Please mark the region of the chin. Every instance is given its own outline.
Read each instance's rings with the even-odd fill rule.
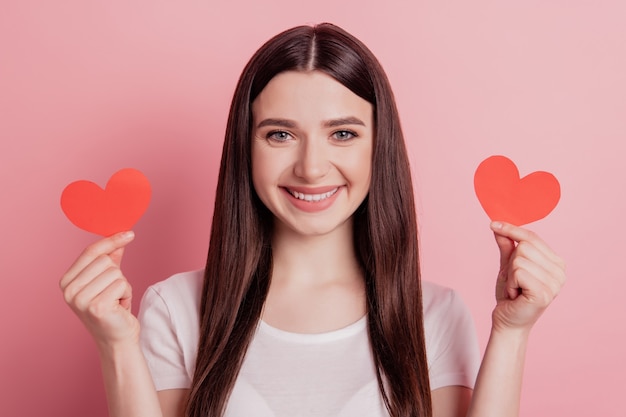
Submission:
[[[352,233],[350,226],[351,226],[349,219],[337,222],[321,222],[309,223],[302,221],[295,224],[286,224],[287,228],[292,232],[303,237],[317,237],[328,236],[337,233]]]

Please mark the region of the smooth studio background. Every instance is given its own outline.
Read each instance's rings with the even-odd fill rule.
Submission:
[[[137,239],[126,252],[124,267],[138,298],[148,285],[180,270],[202,268],[206,252],[219,158],[229,101],[239,73],[252,52],[273,34],[297,24],[333,21],[366,42],[382,62],[395,89],[412,160],[420,220],[424,278],[459,289],[472,311],[483,347],[488,336],[498,255],[486,218],[473,194],[472,175],[479,162],[491,154],[506,154],[517,163],[523,175],[536,170],[550,170],[561,180],[563,200],[550,217],[531,225],[568,261],[569,282],[535,329],[528,354],[522,411],[524,417],[561,416],[623,416],[626,362],[624,243],[626,122],[626,9],[621,1],[400,1],[252,1],[126,2],[5,0],[0,7],[0,225],[2,236],[0,251],[0,329],[0,416],[106,416],[106,410],[97,356],[92,341],[62,300],[57,281],[82,248],[96,238],[72,226],[60,212],[59,195],[66,184],[81,178],[103,184],[120,167],[138,167],[152,180],[154,194],[150,208],[136,228]]]

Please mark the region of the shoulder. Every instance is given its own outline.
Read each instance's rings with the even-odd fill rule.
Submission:
[[[182,297],[188,300],[190,296],[196,297],[201,294],[203,279],[203,270],[191,271],[178,273],[164,280],[150,286],[147,291],[153,291],[163,297],[170,298],[177,298]]]
[[[149,287],[146,291],[142,299],[138,317],[141,324],[140,343],[155,383],[157,390],[189,388],[192,380],[197,352],[197,345],[199,337],[199,310],[203,279],[203,271],[193,271],[176,274]]]
[[[422,286],[422,295],[424,314],[426,316],[435,314],[449,309],[454,308],[458,305],[463,305],[463,301],[456,291],[450,288],[426,281],[422,281],[421,288]]]
[[[473,318],[469,309],[457,291],[453,289],[429,282],[422,282],[422,291],[424,318],[424,327],[427,343],[433,343],[444,338],[451,337],[461,332],[469,331],[474,332]]]
[[[431,385],[431,389],[458,385],[472,388],[480,363],[480,354],[473,319],[470,311],[460,296],[458,292],[452,289],[428,282],[422,282],[423,305],[424,311],[424,329],[427,355]]]
[[[203,281],[203,270],[192,271],[179,273],[152,285],[145,292],[141,302],[140,313],[152,310],[161,311],[169,316],[170,320],[180,322],[197,321],[200,303]]]

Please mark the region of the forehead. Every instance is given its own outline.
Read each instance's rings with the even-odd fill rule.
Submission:
[[[253,117],[255,121],[271,117],[278,117],[296,120],[326,120],[339,117],[354,116],[363,118],[366,123],[371,123],[373,109],[371,104],[357,95],[330,76],[320,71],[301,72],[297,71],[288,71],[276,75],[266,86],[252,104]]]

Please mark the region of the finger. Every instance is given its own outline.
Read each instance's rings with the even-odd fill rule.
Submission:
[[[555,262],[541,250],[528,241],[522,241],[517,246],[515,253],[515,258],[525,259],[532,264],[536,265],[536,278],[541,280],[546,284],[558,290],[563,284],[565,280],[565,272],[563,266]]]
[[[101,255],[114,252],[116,249],[124,247],[134,239],[134,233],[130,231],[119,233],[107,238],[102,239],[88,246],[70,267],[60,280],[60,287],[63,289],[88,265]],[[122,262],[120,253],[118,261]]]
[[[500,265],[501,269],[505,267],[508,263],[514,251],[516,246],[514,241],[507,237],[494,232],[494,236],[500,253]]]
[[[526,270],[519,270],[515,279],[521,290],[521,294],[527,302],[533,305],[541,310],[547,307],[557,294],[553,290],[553,289],[540,280],[535,279],[535,276],[530,272]]]
[[[537,235],[533,232],[525,228],[515,226],[511,224],[496,221],[491,223],[491,228],[496,234],[507,237],[517,242],[527,241],[531,243],[544,253],[554,262],[564,266],[563,260]]]
[[[99,276],[109,270],[119,270],[119,268],[108,254],[103,254],[96,258],[81,271],[77,275],[74,279],[67,283],[67,284],[63,291],[67,303],[73,303],[73,300],[82,289],[87,286]]]
[[[119,298],[119,302],[122,307],[127,310],[131,310],[132,292],[132,287],[128,282],[127,280],[123,280],[125,281],[125,285],[123,289],[124,290],[121,297]]]
[[[509,299],[499,304],[498,313],[498,320],[507,326],[527,328],[533,325],[551,301],[553,297],[550,296],[550,292],[544,287],[542,283],[535,280],[525,271],[520,271],[515,278],[518,284],[523,290],[518,293],[514,299]]]
[[[535,262],[523,256],[515,256],[511,264],[509,273],[511,277],[511,281],[516,283],[515,286],[520,287],[518,291],[524,293],[535,288],[541,288],[543,292],[549,294],[551,300],[559,294],[565,280],[565,275],[562,269],[555,268],[553,264],[549,263],[547,265]],[[514,288],[506,288],[508,294],[513,292]],[[510,287],[515,287],[512,283]],[[524,278],[522,281],[520,277]]]
[[[97,319],[105,319],[110,316],[110,312],[120,309],[120,299],[130,300],[130,286],[126,280],[118,279],[115,280],[93,299],[89,304],[87,308],[89,315],[89,317]]]
[[[109,255],[112,260],[118,267],[122,265],[121,264],[124,252],[124,246],[120,248],[116,249],[112,252]]]
[[[548,281],[540,278],[549,274],[539,265],[521,256],[516,256],[509,265],[509,278],[505,285],[508,293],[518,292],[518,290],[525,290],[524,284],[530,285],[531,284],[530,280],[542,281]],[[518,277],[522,276],[526,277],[525,281],[521,281]]]
[[[105,289],[118,280],[127,281],[119,268],[113,268],[113,267],[106,270],[97,276],[79,290],[72,301],[72,305],[79,311],[84,311],[88,308],[90,303],[102,293]]]

